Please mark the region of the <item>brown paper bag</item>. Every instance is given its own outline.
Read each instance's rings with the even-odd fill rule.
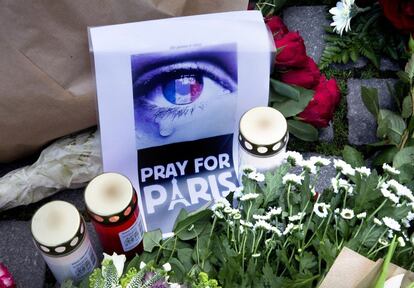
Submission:
[[[91,77],[87,35],[87,27],[187,15],[246,9],[248,0],[89,0],[35,0],[31,1],[21,0],[0,0],[0,151],[0,162],[7,162],[36,151],[50,140],[96,125],[94,84]]]
[[[346,247],[344,247],[336,259],[319,288],[371,288],[375,282],[381,271],[383,259],[380,259],[376,262],[369,259]],[[391,263],[389,267],[387,280],[388,278],[401,274],[405,274],[402,287],[406,287],[414,280],[414,273],[406,270]]]

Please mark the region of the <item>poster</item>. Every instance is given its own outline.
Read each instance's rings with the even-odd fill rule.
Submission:
[[[193,211],[226,195],[237,186],[237,141],[238,123],[242,114],[253,107],[267,105],[271,49],[269,37],[260,13],[256,11],[247,11],[202,15],[92,28],[89,29],[90,46],[94,61],[104,171],[120,172],[130,179],[139,195],[140,207],[148,231],[161,229],[166,236],[171,231],[177,215],[182,208]]]

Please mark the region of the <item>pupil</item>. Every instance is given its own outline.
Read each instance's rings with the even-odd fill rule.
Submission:
[[[182,76],[172,79],[166,82],[162,87],[163,95],[170,103],[178,105],[184,105],[189,104],[193,102],[198,99],[201,94],[203,90],[203,80],[201,76],[191,75],[182,75]]]

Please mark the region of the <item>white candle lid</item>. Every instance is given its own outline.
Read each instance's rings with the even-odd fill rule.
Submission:
[[[86,205],[90,212],[100,216],[108,216],[120,213],[129,205],[133,196],[134,190],[129,179],[122,175],[117,173],[103,173],[92,180],[87,186],[85,190],[85,199]]]
[[[240,133],[249,141],[257,145],[269,145],[274,144],[281,140],[286,134],[287,130],[287,122],[284,116],[277,110],[273,108],[269,107],[256,107],[246,112],[242,117],[240,121]]]
[[[69,203],[62,201],[52,201],[39,208],[32,218],[31,228],[33,237],[39,244],[49,246],[49,247],[58,246],[74,238],[79,230],[81,219],[80,215],[76,207]]]

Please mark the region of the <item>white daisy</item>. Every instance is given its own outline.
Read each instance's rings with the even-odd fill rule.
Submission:
[[[340,209],[338,208],[337,207],[334,211],[334,213],[339,214],[340,213]]]
[[[382,238],[380,238],[378,242],[382,245],[385,246],[389,244],[389,243],[386,239]]]
[[[223,209],[223,208],[231,206],[229,202],[226,198],[221,198],[217,200],[214,205],[211,206],[211,210],[215,211],[219,209]]]
[[[390,184],[388,183],[383,183],[381,186],[380,190],[382,194],[385,198],[387,198],[393,202],[397,204],[398,202],[399,204],[399,197],[394,194],[389,190]]]
[[[259,194],[255,193],[246,193],[248,194],[244,194],[241,198],[240,196],[240,201],[246,201],[250,200],[255,199],[260,196]]]
[[[400,231],[401,230],[401,226],[395,219],[388,217],[383,217],[382,220],[385,225],[391,229],[396,231]]]
[[[229,206],[228,206],[224,208],[223,211],[223,212],[227,214],[231,214],[233,212],[233,208],[232,208]]]
[[[334,159],[334,166],[336,169],[338,171],[347,176],[354,176],[355,174],[355,170],[352,168],[353,167],[344,161],[339,159]]]
[[[322,203],[316,203],[313,209],[314,212],[318,217],[323,218],[324,218],[328,216],[328,209],[330,209],[330,204]]]
[[[214,210],[214,214],[217,218],[222,219],[224,218],[224,216],[222,212],[217,210]]]
[[[386,163],[384,163],[382,167],[385,172],[392,175],[399,175],[400,173],[400,171],[395,168],[391,166]]]
[[[280,207],[277,208],[271,207],[269,211],[266,213],[271,216],[276,216],[281,214],[282,212],[282,208]]]
[[[409,221],[413,221],[414,219],[414,213],[410,211],[410,213],[409,211],[406,217],[407,220]]]
[[[303,160],[303,156],[299,153],[294,151],[287,151],[285,155],[287,161],[293,165],[294,166],[298,165],[299,166],[300,166]]]
[[[242,169],[243,173],[243,174],[247,176],[248,174],[252,172],[256,172],[256,168],[250,165],[243,165],[241,169]]]
[[[240,223],[241,225],[248,228],[252,228],[254,225],[250,222],[246,221],[242,219],[241,218]]]
[[[366,218],[367,214],[366,212],[363,212],[358,214],[355,216],[359,219],[362,219]]]
[[[248,174],[248,178],[253,180],[257,182],[263,182],[265,179],[265,175],[259,172],[251,172]]]
[[[302,163],[303,168],[308,171],[308,172],[312,174],[316,174],[317,172],[317,170],[314,162],[309,160],[304,160]]]
[[[333,15],[332,20],[333,18],[333,21],[330,25],[334,27],[334,31],[341,35],[342,35],[344,31],[347,32],[350,30],[350,25],[352,17],[357,13],[354,12],[355,8],[353,6],[355,0],[343,0],[339,2],[337,2],[336,7],[330,8],[329,13]]]
[[[241,214],[239,213],[237,213],[233,215],[233,219],[236,220],[242,219],[241,218]]]
[[[402,238],[401,236],[397,238],[398,243],[399,241],[399,246],[401,247],[405,247],[406,246],[405,239],[404,241],[403,236]]]
[[[413,195],[412,191],[410,189],[393,179],[392,179],[387,182],[387,183],[392,190],[399,196],[404,196],[411,200],[414,198]]]
[[[406,228],[410,228],[411,226],[410,221],[406,219],[402,219],[401,221],[404,227]]]
[[[320,167],[329,165],[331,162],[330,160],[319,156],[312,156],[311,158],[310,156],[310,161],[312,161],[315,165]]]
[[[295,225],[293,223],[289,223],[286,227],[282,234],[285,235],[289,234],[294,228]]]
[[[261,228],[265,230],[270,231],[272,230],[272,225],[267,222],[263,220],[258,220],[254,225],[254,229],[258,229]]]
[[[348,181],[344,179],[340,179],[332,178],[331,180],[331,184],[334,190],[334,193],[339,193],[341,188],[345,190],[347,190],[348,194],[353,194],[353,187]]]
[[[273,226],[272,225],[271,231],[277,235],[279,236],[277,237],[281,237],[283,235],[281,231],[277,228]]]
[[[359,167],[355,168],[355,172],[356,171],[362,175],[366,177],[368,177],[371,173],[371,169],[368,168],[364,166],[363,167]]]
[[[376,225],[381,226],[382,226],[382,221],[377,218],[374,218],[373,221]]]
[[[353,210],[351,209],[346,208],[342,209],[342,210],[340,214],[343,219],[347,219],[348,220],[353,219],[355,215]]]
[[[286,174],[282,179],[282,183],[286,185],[286,184],[291,183],[289,184],[294,184],[301,185],[303,180],[304,180],[304,176],[301,176],[293,174]]]
[[[259,215],[255,214],[251,217],[253,217],[253,219],[258,220],[269,220],[271,217],[272,216],[268,214],[264,215]]]
[[[303,212],[299,212],[298,214],[288,217],[289,221],[293,222],[298,221],[299,221],[307,214]]]

